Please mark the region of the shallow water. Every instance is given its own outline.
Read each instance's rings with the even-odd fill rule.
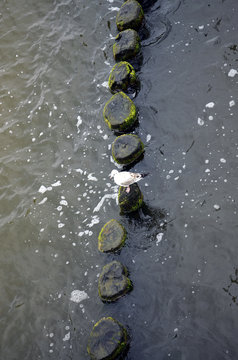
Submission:
[[[146,30],[142,35],[142,65],[137,67],[142,89],[134,100],[139,109],[139,125],[135,131],[147,145],[144,158],[131,169],[151,173],[141,184],[146,206],[136,215],[120,216],[115,197],[117,189],[107,176],[115,166],[111,159],[110,145],[115,137],[106,126],[102,118],[102,110],[110,95],[106,85],[110,70],[114,64],[112,53],[113,38],[116,34],[115,16],[123,1],[113,0],[90,4],[86,0],[74,1],[2,1],[1,7],[0,114],[1,169],[0,173],[1,227],[0,277],[1,281],[0,357],[7,360],[30,359],[87,359],[86,346],[88,337],[94,323],[104,316],[113,316],[130,329],[131,345],[126,359],[237,359],[237,296],[238,292],[237,233],[237,161],[238,155],[237,124],[238,70],[237,27],[238,5],[236,0],[173,1],[169,0],[159,1],[146,9]],[[102,304],[97,293],[97,280],[102,266],[116,258],[128,267],[135,290],[114,304]],[[112,218],[119,220],[128,230],[128,238],[125,248],[117,255],[101,255],[97,249],[97,236],[102,226]],[[83,296],[77,299],[74,294]]]

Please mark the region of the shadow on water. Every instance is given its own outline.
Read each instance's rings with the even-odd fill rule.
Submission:
[[[127,226],[130,230],[130,236],[132,239],[128,242],[127,246],[137,249],[144,250],[148,249],[153,246],[155,242],[159,243],[161,240],[167,229],[167,226],[172,223],[176,219],[167,219],[167,211],[164,209],[153,208],[144,202],[141,208],[137,211],[127,215],[123,215],[124,219],[127,223]]]
[[[171,22],[169,20],[167,16],[171,13],[176,12],[181,4],[181,0],[177,0],[174,2],[168,2],[163,0],[161,1],[147,1],[141,2],[145,12],[146,16],[146,21],[144,21],[143,25],[139,31],[141,42],[142,50],[149,46],[153,46],[157,45],[165,39],[169,34],[172,28]],[[129,60],[137,72],[138,72],[143,64],[143,55],[141,51],[135,59]]]
[[[145,7],[145,14],[149,11],[149,15],[146,19],[146,23],[144,23],[144,27],[140,30],[140,34],[142,41],[142,48],[150,46],[154,46],[158,44],[164,40],[169,34],[172,28],[171,23],[167,16],[171,13],[173,13],[177,11],[181,4],[181,0],[171,1],[162,1],[156,2],[152,2]]]
[[[230,275],[230,281],[227,287],[223,288],[223,289],[231,298],[232,302],[230,305],[234,304],[238,306],[238,268],[235,268],[234,270],[234,274],[232,275]]]

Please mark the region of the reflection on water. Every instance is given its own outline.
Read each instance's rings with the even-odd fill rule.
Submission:
[[[123,1],[111,0],[89,4],[86,0],[34,1],[3,1],[1,6],[0,23],[1,34],[0,89],[0,198],[1,250],[0,254],[1,304],[0,326],[1,330],[0,357],[8,360],[25,359],[87,359],[86,343],[93,324],[103,316],[113,316],[130,329],[131,345],[126,359],[230,359],[236,359],[238,355],[237,340],[236,306],[229,306],[236,302],[237,268],[237,160],[238,156],[237,125],[237,17],[238,5],[236,0],[190,1],[162,1],[146,2],[146,27],[143,31],[141,64],[136,63],[142,87],[134,100],[139,110],[139,125],[135,130],[146,145],[144,158],[132,167],[133,171],[148,172],[152,175],[141,185],[146,205],[134,216],[120,216],[116,200],[117,188],[107,176],[115,166],[112,161],[110,145],[115,137],[104,124],[102,112],[105,103],[110,97],[107,80],[114,61],[112,55],[113,38],[116,34],[115,16]],[[97,280],[103,266],[113,259],[120,260],[128,269],[134,285],[133,291],[115,304],[104,304],[98,299]],[[112,218],[119,220],[127,228],[128,238],[125,247],[116,254],[100,254],[97,249],[97,237],[102,225]]]

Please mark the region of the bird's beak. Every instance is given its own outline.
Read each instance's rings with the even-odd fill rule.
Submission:
[[[109,177],[111,180],[113,176],[110,174],[109,173]]]

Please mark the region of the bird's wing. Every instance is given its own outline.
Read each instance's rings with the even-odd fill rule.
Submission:
[[[123,186],[128,186],[140,180],[141,176],[140,174],[136,173],[125,172],[121,172],[117,174],[116,174],[114,179],[117,184]]]

